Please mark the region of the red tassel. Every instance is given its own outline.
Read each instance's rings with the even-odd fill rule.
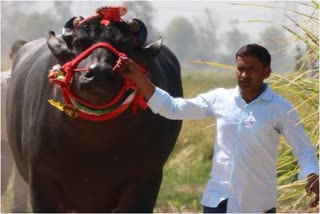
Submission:
[[[108,8],[105,14],[104,15],[104,16],[100,23],[106,25],[106,26],[108,25],[110,21],[115,21],[120,22],[120,13],[118,8]]]

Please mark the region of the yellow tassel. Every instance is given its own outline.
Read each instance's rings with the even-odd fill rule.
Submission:
[[[62,103],[56,101],[52,99],[48,100],[48,101],[51,105],[55,107],[61,111],[64,111],[64,106],[60,104]]]

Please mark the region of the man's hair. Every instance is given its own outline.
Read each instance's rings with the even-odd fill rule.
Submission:
[[[17,53],[17,52],[21,46],[22,46],[28,42],[24,40],[17,40],[12,44],[11,49],[11,54],[13,54]]]
[[[271,56],[267,49],[257,44],[248,44],[240,48],[236,54],[236,58],[239,57],[249,56],[253,56],[257,57],[260,62],[261,62],[266,66],[270,66],[271,64]]]

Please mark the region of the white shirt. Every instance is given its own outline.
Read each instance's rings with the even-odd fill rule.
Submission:
[[[228,198],[227,212],[249,213],[250,212],[261,213],[276,206],[277,195],[276,162],[277,146],[281,134],[291,146],[300,166],[299,179],[305,178],[311,173],[318,173],[318,162],[312,145],[305,134],[301,125],[297,125],[298,121],[298,116],[288,101],[278,95],[274,94],[266,83],[266,90],[256,99],[248,104],[242,99],[238,87],[231,89],[216,89],[200,95],[192,99],[173,98],[166,92],[158,88],[148,102],[148,104],[152,111],[170,119],[199,119],[213,116],[216,120],[216,133],[214,147],[214,154],[212,162],[211,177],[207,183],[201,202],[204,206],[215,207],[224,199]]]
[[[6,103],[8,84],[11,77],[11,70],[7,70],[9,71],[0,72],[1,86],[1,131],[0,138],[1,136],[1,141],[5,141],[9,140],[7,138],[6,117]]]

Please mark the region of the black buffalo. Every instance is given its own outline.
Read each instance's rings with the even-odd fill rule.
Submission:
[[[176,142],[181,126],[181,121],[169,120],[155,114],[149,109],[143,109],[133,103],[121,113],[113,117],[102,120],[99,116],[95,116],[93,121],[65,108],[59,109],[65,102],[61,92],[65,85],[50,83],[48,76],[53,66],[70,62],[93,45],[102,42],[109,44],[116,50],[127,55],[143,67],[153,83],[169,92],[173,96],[182,96],[179,62],[172,52],[159,40],[154,42],[146,42],[147,32],[143,22],[137,19],[126,21],[106,17],[104,13],[85,19],[79,17],[70,19],[65,25],[62,35],[57,37],[51,31],[47,39],[38,39],[27,44],[20,50],[14,63],[13,75],[9,89],[7,105],[8,125],[8,136],[18,169],[24,178],[30,185],[33,212],[152,212],[155,204],[162,178],[163,167]],[[81,58],[75,68],[82,68],[82,71],[74,72],[68,87],[75,96],[92,105],[83,107],[95,113],[101,110],[107,112],[113,109],[99,109],[117,96],[120,89],[126,81],[112,69],[118,60],[117,54],[102,46],[97,46],[85,57]],[[116,109],[135,89],[126,90],[111,107]],[[47,100],[54,100],[57,106],[51,105]],[[104,7],[103,12],[109,10]]]

